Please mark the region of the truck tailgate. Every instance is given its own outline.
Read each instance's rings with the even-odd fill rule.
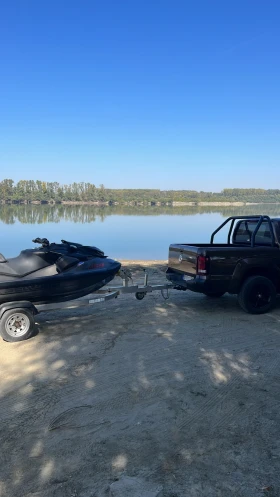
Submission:
[[[187,245],[181,244],[172,244],[169,248],[169,257],[168,266],[170,269],[190,275],[195,276],[196,274],[197,257],[199,248],[194,246]]]

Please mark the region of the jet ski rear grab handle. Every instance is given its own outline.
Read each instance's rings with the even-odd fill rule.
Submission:
[[[32,309],[34,314],[59,309],[68,309],[86,306],[116,298],[121,294],[132,294],[134,293],[137,300],[142,300],[146,295],[148,293],[155,291],[161,291],[162,296],[166,301],[169,297],[169,290],[174,287],[171,283],[152,285],[148,283],[148,272],[144,269],[144,285],[129,285],[129,280],[132,280],[130,271],[126,269],[121,268],[118,274],[116,275],[122,277],[122,286],[109,287],[105,289],[101,289],[96,292],[77,299],[64,302],[45,304],[36,304],[26,301],[8,302],[4,304],[0,305],[0,320],[4,318],[6,311],[11,309],[24,307]],[[164,294],[164,290],[166,290],[166,295]]]

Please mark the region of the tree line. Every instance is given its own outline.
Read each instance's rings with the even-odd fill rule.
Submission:
[[[21,180],[16,183],[11,179],[3,179],[0,183],[0,203],[27,203],[34,202],[43,203],[86,202],[116,204],[138,203],[146,205],[152,204],[165,205],[171,205],[175,202],[238,202],[261,203],[276,203],[280,202],[280,189],[243,189],[241,188],[225,189],[220,192],[209,192],[189,190],[133,189],[111,189],[107,188],[103,185],[97,186],[88,182],[75,182],[69,185],[63,185],[57,182],[46,182],[38,180]]]

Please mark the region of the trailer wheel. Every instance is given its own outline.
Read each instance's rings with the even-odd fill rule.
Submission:
[[[139,300],[145,299],[144,298],[146,294],[145,292],[137,292],[135,295],[136,299]]]
[[[265,313],[272,309],[276,302],[276,297],[277,293],[274,285],[271,280],[263,276],[252,276],[245,280],[241,289],[238,295],[238,301],[242,309],[247,312],[253,314],[260,314]]]
[[[12,342],[16,342],[26,340],[31,337],[34,332],[35,326],[35,322],[33,314],[28,309],[24,308],[14,308],[6,311],[0,320],[0,333],[2,337],[5,341]]]

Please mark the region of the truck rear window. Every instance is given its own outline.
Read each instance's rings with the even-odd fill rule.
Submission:
[[[251,241],[252,235],[257,225],[257,221],[243,220],[237,226],[236,230],[233,237],[233,243],[250,243]],[[271,233],[267,222],[263,222],[259,228],[257,233],[255,237],[255,243],[264,245],[271,245],[272,238],[271,237]]]

